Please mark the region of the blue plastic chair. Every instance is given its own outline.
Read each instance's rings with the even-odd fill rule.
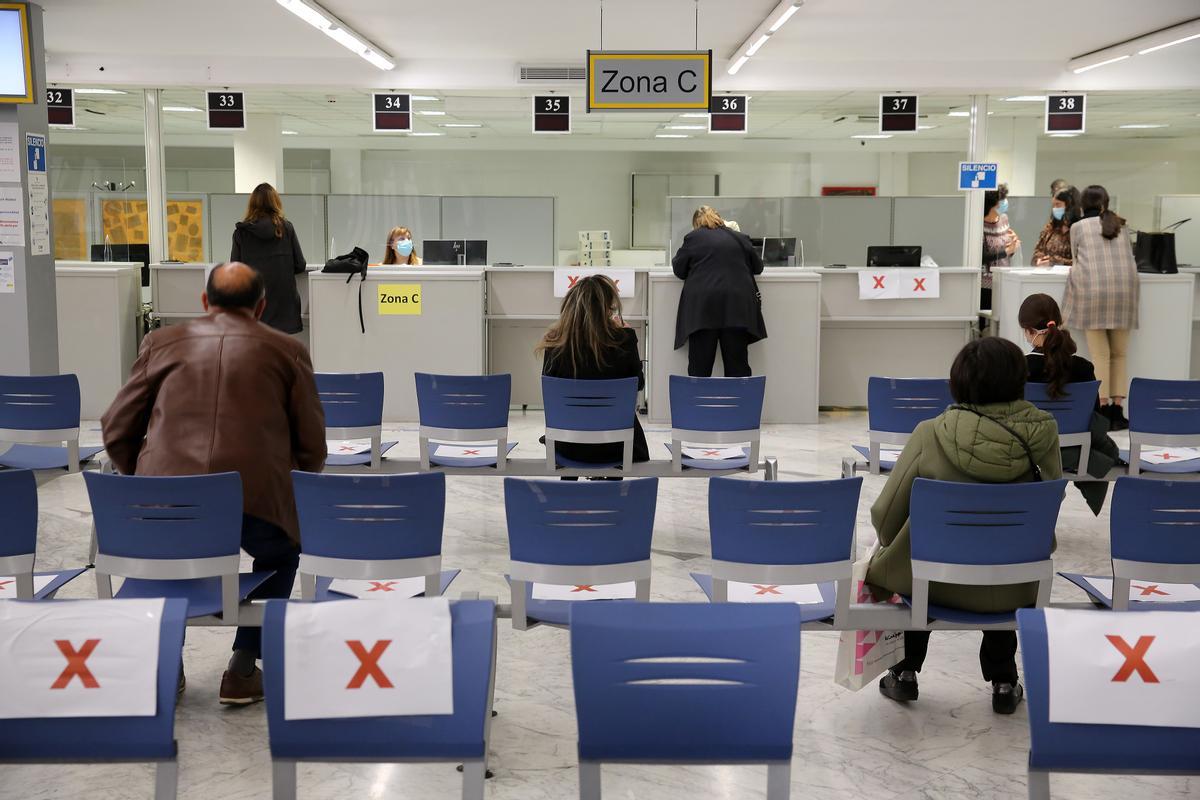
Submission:
[[[263,627],[263,668],[269,739],[273,769],[273,798],[283,800],[296,797],[296,763],[301,762],[345,763],[349,762],[388,763],[411,762],[464,762],[462,798],[483,799],[491,718],[496,657],[495,605],[492,601],[478,600],[452,602],[453,714],[443,715],[285,720],[284,695],[287,676],[306,668],[306,664],[290,664],[285,661],[284,630],[289,601],[267,601]],[[330,641],[331,646],[344,646],[343,642]]]
[[[870,474],[881,474],[880,449],[883,444],[904,446],[919,423],[937,416],[953,403],[947,378],[894,378],[873,376],[868,379],[868,447],[855,446],[855,450],[868,459]]]
[[[803,622],[830,621],[839,628],[844,625],[851,601],[857,508],[863,479],[859,477],[825,481],[759,482],[717,477],[709,481],[708,513],[712,554],[712,574],[690,573],[712,602],[727,602],[729,581],[771,585],[818,584],[824,602],[800,606]]]
[[[1200,380],[1161,380],[1134,378],[1131,382],[1128,399],[1129,417],[1129,475],[1136,476],[1142,471],[1153,472],[1200,472],[1200,458],[1179,464],[1143,465],[1140,456],[1142,448],[1185,447],[1200,447]]]
[[[581,800],[598,800],[601,796],[601,765],[605,762],[675,764],[768,764],[767,800],[782,800],[790,796],[790,775],[800,656],[800,610],[793,603],[754,607],[738,604],[605,604],[577,603],[571,612],[571,658],[579,736],[578,751]]]
[[[415,378],[420,424],[419,435],[421,470],[429,470],[432,465],[455,468],[493,467],[499,472],[505,472],[508,455],[517,443],[508,443],[508,422],[511,394],[511,375],[438,375],[417,372]],[[461,442],[474,443],[495,441],[497,449],[497,459],[454,458],[435,454],[439,442]]]
[[[1048,641],[1044,610],[1022,609],[1017,614],[1028,701],[1030,732],[1030,749],[1027,770],[1029,800],[1050,800],[1050,773],[1135,774],[1158,775],[1200,775],[1200,729],[1192,728],[1119,725],[1051,723],[1049,719],[1050,695]],[[1086,614],[1103,612],[1079,611],[1073,613]]]
[[[76,569],[34,573],[38,523],[38,500],[36,479],[33,472],[28,470],[0,471],[0,506],[6,518],[0,529],[0,585],[13,582],[17,599],[52,599],[59,588],[82,573],[84,569]],[[35,578],[49,578],[49,583],[35,591]]]
[[[504,487],[510,557],[509,576],[512,600],[512,621],[514,629],[527,630],[530,621],[567,625],[571,606],[581,601],[533,600],[533,584],[588,585],[635,582],[637,600],[649,600],[651,570],[650,553],[658,484],[657,478],[594,482],[539,481],[505,478]]]
[[[440,596],[460,571],[441,571],[441,560],[445,506],[445,476],[439,473],[377,476],[345,476],[292,471],[302,547],[299,566],[302,599],[332,599],[328,588],[332,579],[373,580],[397,580],[420,576],[425,579],[425,597]]]
[[[910,501],[910,536],[913,582],[913,593],[910,601],[913,629],[925,629],[931,619],[946,627],[1011,629],[1016,626],[1013,612],[985,614],[929,605],[929,582],[977,586],[988,586],[1037,583],[1037,608],[1048,604],[1054,571],[1051,558],[1056,524],[1067,480],[1022,483],[990,484],[939,481],[917,478],[913,484]]]
[[[542,375],[542,389],[546,426],[545,441],[547,470],[553,471],[559,467],[582,470],[589,474],[620,468],[627,472],[632,469],[633,448],[636,413],[637,379],[632,377],[606,380],[563,379]],[[592,444],[623,443],[623,461],[619,462],[593,464],[556,456],[555,441]]]
[[[672,455],[672,470],[681,473],[684,468],[716,471],[743,470],[756,473],[759,465],[760,431],[766,376],[731,378],[706,378],[671,375],[669,381],[672,433],[668,447]],[[739,444],[748,443],[742,458],[722,460],[692,458],[681,453],[685,444]]]
[[[155,716],[117,717],[51,717],[19,720],[19,724],[0,725],[0,763],[17,764],[106,763],[151,762],[156,764],[154,797],[158,800],[170,800],[177,796],[178,770],[174,725],[186,614],[186,601],[168,598],[164,603],[159,637]],[[61,601],[46,605],[46,614],[70,613],[69,606],[83,601]],[[5,672],[9,665],[0,664],[0,673]]]
[[[342,440],[368,438],[372,441],[370,453],[350,454],[328,454],[326,461],[328,467],[367,465],[376,470],[381,469],[383,455],[398,442],[382,442],[382,422],[384,399],[384,374],[380,372],[364,373],[315,373],[316,385],[325,415],[326,438]]]
[[[1061,448],[1080,446],[1080,454],[1076,476],[1086,476],[1091,450],[1091,424],[1099,389],[1099,381],[1070,383],[1064,387],[1064,397],[1052,398],[1048,395],[1046,383],[1027,383],[1025,389],[1025,399],[1040,409],[1051,414],[1057,424]]]
[[[1200,602],[1162,603],[1131,603],[1131,581],[1200,584],[1200,483],[1166,481],[1123,477],[1116,480],[1111,510],[1110,539],[1113,584],[1111,601],[1086,582],[1087,577],[1109,577],[1061,573],[1082,588],[1098,603],[1119,610],[1200,610]]]
[[[112,576],[125,577],[116,598],[159,597],[187,599],[189,618],[221,616],[211,624],[238,625],[239,604],[273,572],[239,573],[243,501],[240,476],[236,473],[173,477],[126,476],[86,472],[84,476],[93,512],[98,548],[95,572],[99,598],[113,598]]]
[[[77,377],[73,374],[45,376],[0,376],[0,446],[12,445],[0,452],[0,466],[16,469],[66,469],[70,472],[78,472],[82,463],[102,451],[103,447],[79,447],[80,414],[80,390]]]

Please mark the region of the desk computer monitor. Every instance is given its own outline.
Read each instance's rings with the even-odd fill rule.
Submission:
[[[423,263],[427,265],[460,265],[460,256],[464,257],[461,263],[471,266],[487,266],[487,240],[473,240],[453,239],[451,240],[424,240],[423,245]]]
[[[762,238],[752,237],[751,244],[759,253],[766,267],[780,267],[794,265],[794,261],[797,241],[797,237],[766,237]]]
[[[150,257],[148,244],[120,244],[100,245],[93,244],[90,248],[90,259],[93,263],[102,261],[142,263],[141,280],[141,285],[147,288],[150,284],[150,274],[149,265]],[[107,246],[109,252],[107,259],[105,251]]]
[[[892,246],[868,246],[867,251],[867,267],[919,267],[921,262],[922,246]]]

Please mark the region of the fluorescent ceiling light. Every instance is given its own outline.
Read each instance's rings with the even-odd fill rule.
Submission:
[[[742,55],[728,68],[728,74],[732,75],[736,75],[744,65],[749,60],[750,56],[746,55]]]
[[[1150,53],[1172,46],[1196,39],[1200,39],[1200,33],[1191,35],[1162,44],[1138,51],[1138,55],[1144,55]]]
[[[1115,126],[1119,129],[1155,129],[1168,127],[1168,124],[1122,124],[1124,125]]]
[[[1073,138],[1078,136],[1078,133],[1053,133],[1048,135],[1052,138]]]
[[[802,1],[794,3],[788,8],[784,12],[769,28],[769,33],[775,33],[797,12],[802,4]]]
[[[298,135],[300,134],[296,131],[292,130],[282,130],[282,135]]]
[[[277,0],[278,4],[360,57],[383,71],[394,69],[395,63],[389,55],[347,26],[336,17],[312,0]]]
[[[195,113],[199,113],[202,109],[190,106],[164,106],[162,110],[166,112]]]
[[[1116,57],[1111,58],[1073,69],[1074,74],[1080,74],[1091,70],[1100,67],[1119,62],[1127,59],[1132,56],[1128,54],[1124,54]]]
[[[665,129],[672,130],[704,130],[706,126],[700,125],[667,125]]]
[[[443,136],[444,134],[440,132],[424,131],[418,132],[412,132],[408,135],[415,136],[427,137],[434,136]]]
[[[892,138],[892,134],[855,134],[850,137],[854,139],[888,139]]]
[[[445,128],[481,128],[483,124],[477,123],[444,123],[439,126]]]
[[[127,92],[119,90],[104,88],[77,88],[73,91],[78,95],[125,95]]]
[[[440,101],[440,98],[434,96],[422,95],[412,95],[410,99],[413,101]]]
[[[394,61],[374,50],[370,49],[361,55],[367,61],[378,68],[385,71],[392,70],[395,66]]]
[[[1047,98],[1043,95],[1021,95],[1003,98],[1007,102],[1044,102]]]
[[[332,21],[322,11],[299,0],[277,0],[278,4],[282,6],[309,24],[320,29],[325,30],[333,25]]]
[[[731,56],[731,64],[728,69],[729,75],[736,75],[749,59],[757,53],[766,44],[770,37],[782,27],[799,9],[804,0],[781,0],[776,5],[751,34],[737,49]]]
[[[659,133],[655,135],[655,138],[670,139],[677,139],[690,138],[690,136],[686,134],[671,134]]]
[[[970,111],[953,110],[948,112],[948,116],[953,117],[970,117]]]
[[[324,30],[325,34],[344,47],[361,56],[365,54],[369,49],[361,39],[343,27],[332,27]]]
[[[418,110],[416,113],[423,116],[443,116],[447,113],[445,111],[437,110]]]
[[[769,33],[762,35],[757,41],[748,48],[745,55],[748,56],[754,56],[762,46],[767,42],[770,37]]]
[[[677,115],[681,118],[705,118],[709,116],[709,114],[705,112],[691,112],[687,113],[684,113]]]

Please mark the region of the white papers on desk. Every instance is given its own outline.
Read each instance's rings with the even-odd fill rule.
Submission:
[[[410,599],[422,594],[425,590],[425,576],[417,576],[398,580],[370,580],[336,579],[332,580],[329,587],[330,591],[366,600]]]
[[[471,445],[465,446],[456,446],[441,444],[434,449],[434,456],[446,458],[471,459],[480,459],[497,460],[498,449],[496,445],[486,446]]]
[[[354,439],[352,440],[331,440],[327,441],[327,450],[329,455],[357,455],[370,452],[371,448],[371,439]]]
[[[746,583],[731,581],[727,584],[728,602],[748,602],[752,603],[775,602],[790,602],[800,604],[816,604],[824,602],[818,584],[783,585]]]
[[[859,272],[859,300],[899,299],[935,299],[940,297],[940,274],[937,269],[917,268],[869,268]]]
[[[1200,586],[1193,584],[1156,583],[1154,582],[1133,580],[1130,584],[1130,601],[1142,603],[1176,603],[1200,601]],[[1113,581],[1107,578],[1085,577],[1085,581],[1102,596],[1111,601]]]
[[[565,585],[534,583],[531,597],[535,600],[556,600],[577,601],[631,599],[636,597],[635,581],[614,584],[595,584]]]
[[[707,448],[697,447],[683,447],[681,451],[682,455],[692,459],[701,460],[728,460],[745,458],[747,453],[740,447]]]
[[[1200,448],[1186,447],[1142,449],[1139,458],[1144,462],[1157,465],[1182,462],[1200,458]]]
[[[902,452],[902,448],[893,449],[891,448],[880,448],[879,455],[879,462],[881,466],[886,466],[891,467],[895,465],[899,458]]]
[[[0,599],[15,599],[17,596],[17,591],[16,580],[14,576],[0,576]],[[57,576],[53,574],[48,575],[37,575],[33,576],[33,590],[35,595],[51,583]]]

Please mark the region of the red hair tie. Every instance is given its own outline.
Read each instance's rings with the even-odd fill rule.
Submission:
[[[1056,325],[1055,321],[1052,320],[1047,322],[1047,329],[1053,328],[1057,326]]]

